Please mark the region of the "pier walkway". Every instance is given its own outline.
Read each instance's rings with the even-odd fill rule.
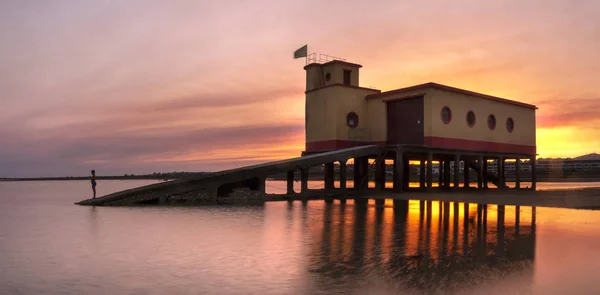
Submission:
[[[380,156],[385,147],[374,145],[369,145],[344,149],[283,160],[270,162],[212,173],[197,177],[179,179],[145,186],[122,191],[93,199],[89,199],[74,203],[80,205],[129,205],[155,203],[164,203],[174,199],[184,199],[189,201],[216,198],[227,195],[232,192],[234,188],[248,187],[252,190],[264,193],[265,181],[268,175],[286,172],[293,177],[293,171],[301,170],[303,186],[308,178],[308,168],[325,164],[326,163],[344,162],[351,158],[374,157]]]
[[[122,205],[192,203],[228,200],[239,198],[246,199],[265,199],[265,181],[270,176],[287,172],[287,196],[295,195],[294,186],[297,171],[300,175],[300,194],[309,193],[308,186],[309,168],[319,166],[324,169],[324,191],[337,191],[341,194],[347,193],[346,183],[349,178],[353,180],[353,194],[368,191],[369,171],[373,167],[376,191],[385,191],[386,160],[393,162],[393,193],[400,193],[416,190],[409,186],[411,173],[410,162],[419,162],[419,191],[430,191],[434,190],[433,175],[438,174],[437,187],[444,190],[470,187],[471,177],[470,171],[474,172],[478,189],[487,190],[489,182],[501,189],[506,189],[505,164],[507,160],[516,161],[516,188],[521,189],[521,172],[529,172],[531,183],[531,190],[535,190],[536,179],[535,174],[535,163],[530,155],[466,150],[446,149],[415,145],[366,145],[331,151],[305,155],[295,158],[233,169],[144,186],[110,194],[102,197],[77,202],[78,205]],[[335,172],[334,165],[339,162],[339,188],[334,187]],[[347,177],[347,163],[351,158],[353,162],[353,177]],[[496,163],[497,170],[496,174],[490,173],[489,162]],[[437,162],[438,170],[433,172],[433,162]]]

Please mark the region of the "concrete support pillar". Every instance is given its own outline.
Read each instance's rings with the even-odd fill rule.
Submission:
[[[331,162],[330,163],[326,163],[324,166],[324,186],[325,190],[330,190],[334,189],[334,164],[335,163]]]
[[[460,165],[460,155],[456,154],[454,160],[454,188],[458,188],[459,187],[460,179],[459,175],[460,173],[460,169],[459,171]]]
[[[258,177],[257,179],[256,190],[264,194],[266,193],[266,177]]]
[[[469,188],[470,180],[470,170],[468,166],[468,162],[471,160],[464,160],[463,174],[464,180],[463,178],[464,184],[464,188]]]
[[[355,190],[361,191],[368,188],[368,157],[359,157],[354,159],[354,184]]]
[[[444,171],[443,175],[444,181],[444,187],[448,189],[450,188],[450,177],[451,173],[450,168],[450,160],[445,160],[444,163]]]
[[[515,165],[515,180],[516,184],[515,187],[516,189],[520,189],[520,170],[520,161],[521,161],[519,157],[518,157],[514,160],[516,160]]]
[[[377,190],[382,191],[384,190],[385,186],[385,160],[383,156],[378,156],[375,160],[375,186]]]
[[[478,187],[479,189],[483,188],[484,176],[484,163],[483,156],[479,156],[478,163],[479,168],[478,175]]]
[[[308,191],[308,172],[309,168],[308,167],[304,167],[300,169],[301,175],[301,193],[304,193]]]
[[[483,188],[487,189],[489,187],[488,171],[488,165],[487,158],[484,158],[483,161],[483,168],[482,166],[483,172]]]
[[[531,176],[532,185],[531,189],[535,191],[536,190],[537,182],[536,160],[535,156],[530,159],[531,163],[532,177]]]
[[[427,157],[427,187],[428,189],[432,188],[432,166],[433,166],[432,162],[433,158],[433,154],[430,152],[428,152]]]
[[[443,162],[444,161],[440,160],[438,166],[438,185],[441,189],[443,187],[444,175],[444,169]]]
[[[385,199],[377,199],[375,200],[376,206],[376,208],[384,208],[385,206]]]
[[[403,156],[402,155],[404,166],[403,164],[404,173],[402,173],[402,178],[403,176],[402,182],[404,189],[404,191],[408,191],[408,190],[410,187],[410,162],[408,158]]]
[[[505,161],[504,157],[499,157],[498,160],[498,166],[497,164],[498,170],[498,184],[501,189],[505,188],[505,165]]]
[[[426,173],[425,172],[425,162],[422,158],[420,161],[420,168],[419,166],[420,172],[419,176],[420,184],[420,188],[423,189],[425,188]]]
[[[353,161],[354,161],[353,168],[353,176],[354,190],[359,190],[360,178],[360,170],[361,172],[360,165],[360,158],[354,158]]]
[[[347,169],[346,160],[342,161],[340,161],[340,189],[341,191],[345,191],[346,189],[347,171]]]
[[[396,152],[396,156],[394,160],[394,166],[393,177],[394,181],[393,188],[395,192],[403,192],[404,186],[404,165],[403,152],[401,149],[397,149]]]
[[[294,173],[295,171],[293,170],[289,170],[291,171],[287,171],[287,194],[289,195],[294,194]]]
[[[361,165],[361,169],[362,187],[361,189],[365,190],[368,189],[369,177],[369,158],[367,157],[363,157],[361,161],[362,161]]]

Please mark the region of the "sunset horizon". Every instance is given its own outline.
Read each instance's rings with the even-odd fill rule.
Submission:
[[[305,147],[304,115],[305,83],[304,59],[293,59],[292,52],[307,43],[309,53],[325,53],[362,65],[360,86],[385,91],[423,83],[433,82],[529,104],[536,105],[536,141],[538,158],[570,158],[600,152],[599,128],[600,90],[596,87],[600,59],[596,53],[600,45],[598,35],[600,3],[582,0],[576,6],[566,1],[547,1],[541,4],[512,1],[482,3],[465,0],[462,5],[434,1],[430,3],[406,4],[389,1],[373,4],[350,1],[341,6],[334,3],[293,6],[283,3],[239,3],[229,7],[219,2],[191,3],[130,2],[117,4],[56,2],[52,5],[10,1],[0,5],[1,70],[4,108],[0,112],[0,177],[50,177],[88,174],[92,168],[102,175],[141,174],[172,171],[211,172],[300,156]]]

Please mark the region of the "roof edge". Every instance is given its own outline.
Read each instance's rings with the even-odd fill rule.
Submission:
[[[463,94],[469,95],[481,98],[500,102],[519,106],[532,109],[538,109],[535,105],[529,104],[494,96],[454,87],[436,83],[432,82],[427,82],[429,83],[420,84],[388,91],[372,94],[367,96],[366,99],[376,99],[383,96],[414,90],[426,88],[432,88],[447,91]]]
[[[324,66],[336,63],[339,63],[352,66],[359,68],[362,68],[363,66],[359,64],[349,62],[340,60],[334,60],[323,63],[319,63],[315,62],[309,64],[304,67],[305,70],[310,67],[317,66]]]
[[[374,91],[377,93],[366,95],[368,96],[364,96],[367,97],[371,95],[377,94],[381,92],[382,91],[377,89],[364,87],[348,85],[340,83],[335,83],[329,85],[318,88],[305,91],[305,94],[308,93],[331,87],[338,86],[349,88],[359,89],[362,90]]]

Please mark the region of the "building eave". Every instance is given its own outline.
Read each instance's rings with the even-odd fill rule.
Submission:
[[[309,93],[323,89],[331,87],[339,86],[349,88],[358,89],[363,90],[377,92],[375,93],[376,94],[382,91],[381,90],[370,88],[363,87],[357,86],[348,85],[340,83],[336,83],[314,89],[305,91],[305,94]],[[369,94],[372,95],[374,95],[373,94]]]
[[[310,67],[317,66],[326,66],[332,64],[338,63],[344,65],[352,66],[353,67],[362,68],[362,65],[339,60],[334,60],[323,63],[316,63],[318,62],[311,63],[305,66],[304,68],[305,70]]]
[[[383,92],[372,94],[366,97],[367,100],[379,98],[396,94],[400,94],[405,92],[412,91],[429,88],[437,89],[445,91],[468,95],[480,98],[504,103],[537,110],[538,108],[534,105],[529,104],[507,99],[489,95],[453,87],[432,82],[428,82],[430,83],[426,83],[407,87]]]

